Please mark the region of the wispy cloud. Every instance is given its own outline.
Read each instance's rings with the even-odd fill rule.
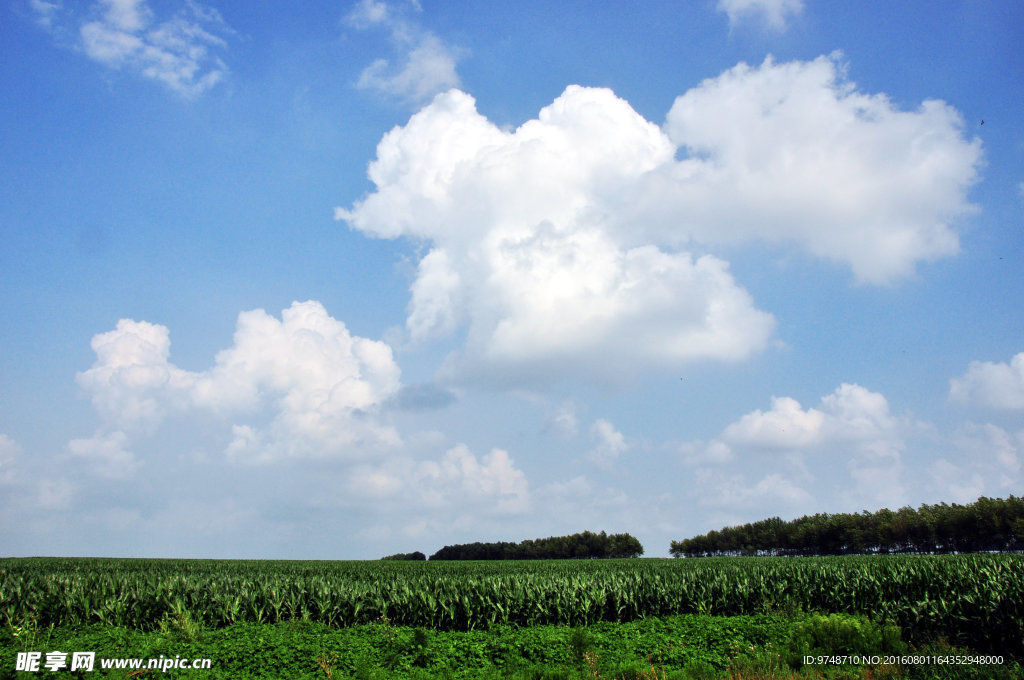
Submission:
[[[606,471],[610,471],[620,454],[631,447],[622,433],[618,431],[610,421],[603,419],[599,419],[591,425],[590,434],[595,446],[587,453],[586,458],[597,467]]]
[[[107,67],[155,80],[186,98],[193,98],[212,88],[227,76],[228,68],[218,54],[227,48],[226,36],[233,33],[216,9],[204,6],[193,0],[185,0],[173,15],[162,20],[145,0],[98,0],[83,10],[79,7],[69,8],[59,2],[32,0],[31,6],[39,23],[54,34],[69,39],[71,44],[95,61]]]
[[[114,479],[124,479],[129,478],[138,470],[139,465],[133,452],[126,450],[127,436],[122,430],[105,433],[101,432],[91,438],[71,440],[67,446],[69,453],[73,456],[87,460],[95,472],[103,477]]]
[[[727,13],[731,27],[743,20],[755,18],[762,20],[768,28],[780,32],[786,28],[789,16],[800,14],[803,10],[803,0],[718,0],[718,10]]]
[[[29,5],[36,16],[36,20],[43,26],[47,28],[52,28],[54,19],[61,8],[60,2],[56,2],[45,0],[30,0]]]
[[[375,0],[361,0],[347,17],[347,23],[358,31],[379,27],[389,32],[394,51],[393,59],[378,58],[362,71],[357,86],[363,89],[373,89],[413,103],[423,103],[439,92],[460,86],[460,80],[455,68],[462,51],[446,44],[438,37],[405,17],[405,13],[386,3]],[[419,6],[415,3],[412,8],[419,12]]]

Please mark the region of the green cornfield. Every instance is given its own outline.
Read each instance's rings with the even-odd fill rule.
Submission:
[[[8,625],[57,625],[106,624],[152,631],[169,614],[185,611],[205,626],[220,627],[242,622],[272,623],[307,619],[341,627],[387,619],[392,624],[446,630],[485,629],[495,625],[586,624],[691,613],[725,616],[798,610],[853,613],[896,622],[910,640],[942,636],[953,642],[1017,654],[1024,650],[1024,556],[1003,554],[981,555],[918,555],[803,558],[746,558],[451,562],[371,562],[20,558],[0,559],[0,621]]]

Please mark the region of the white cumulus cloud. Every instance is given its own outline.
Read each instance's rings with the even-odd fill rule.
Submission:
[[[228,419],[255,417],[264,409],[273,413],[268,425],[235,421],[227,454],[238,460],[260,461],[317,455],[336,456],[374,445],[393,445],[399,441],[396,432],[376,419],[376,409],[399,390],[400,371],[387,344],[351,335],[343,323],[331,317],[318,301],[295,302],[277,319],[258,309],[239,314],[233,345],[217,354],[214,365],[206,371],[191,373],[169,362],[170,342],[167,327],[123,318],[114,330],[94,336],[92,345],[97,357],[93,367],[77,376],[107,427],[132,433],[149,433],[170,415],[193,410]],[[116,457],[125,440],[76,440],[71,452],[87,457]]]
[[[347,477],[348,494],[353,498],[417,508],[422,517],[433,523],[445,513],[456,509],[460,512],[507,515],[523,513],[529,508],[530,494],[527,479],[507,451],[496,448],[479,458],[464,444],[458,444],[445,452],[440,458],[416,461],[406,458],[395,458],[380,464],[363,464],[356,467]]]
[[[446,92],[382,138],[368,172],[376,190],[349,208],[336,208],[336,216],[363,233],[380,238],[409,237],[426,245],[412,286],[406,328],[414,340],[446,335],[468,327],[466,350],[449,364],[454,373],[511,376],[523,381],[568,374],[597,376],[617,365],[619,374],[703,359],[741,360],[766,347],[775,323],[737,282],[723,259],[697,250],[755,241],[783,242],[850,267],[859,283],[887,284],[913,274],[917,263],[955,254],[960,248],[954,222],[974,209],[966,197],[981,159],[980,141],[964,139],[960,115],[943,102],[926,101],[915,111],[901,111],[882,94],[863,94],[846,80],[838,55],[806,62],[742,64],[676,98],[663,129],[645,119],[609,90],[573,86],[516,130],[503,130],[477,112],[473,98],[457,90]]]
[[[771,410],[764,412],[757,410],[743,416],[736,422],[727,426],[722,435],[723,440],[734,445],[781,450],[800,449],[816,443],[820,440],[826,416],[823,412],[812,408],[804,411],[796,400],[788,397],[777,398],[773,397]]]
[[[503,512],[517,512],[525,509],[529,501],[528,485],[524,473],[515,467],[514,462],[507,452],[501,449],[494,449],[480,460],[464,445],[459,445],[445,453],[440,462],[429,461],[418,465],[415,475],[417,483],[431,485],[442,488],[457,489],[457,494],[453,498],[465,498],[470,500],[483,499],[493,500],[496,504],[496,509]]]
[[[808,451],[838,444],[851,444],[881,455],[895,455],[903,448],[902,439],[905,423],[891,414],[888,403],[884,396],[858,385],[844,383],[832,393],[823,397],[819,408],[803,409],[797,400],[788,397],[772,398],[772,408],[766,412],[757,410],[745,415],[724,429],[720,439],[731,447],[771,451],[776,450]]]
[[[995,409],[1006,410],[1024,410],[1024,353],[1020,353],[1011,358],[1010,363],[971,361],[964,376],[951,379],[949,396],[951,400],[963,403],[971,403]]]
[[[677,98],[667,117],[665,132],[688,157],[660,168],[658,181],[648,185],[646,195],[636,202],[642,216],[650,207],[660,212],[644,222],[668,235],[711,243],[743,242],[752,239],[794,242],[813,255],[849,265],[858,281],[882,285],[912,274],[916,263],[955,254],[960,246],[953,221],[974,210],[965,193],[976,180],[981,156],[981,141],[964,139],[962,119],[954,109],[941,101],[927,100],[915,111],[900,111],[884,94],[862,94],[846,79],[839,54],[806,62],[776,63],[769,57],[759,68],[741,64]]]
[[[127,319],[121,319],[114,330],[94,336],[90,344],[97,357],[93,367],[77,375],[77,383],[91,398],[93,405],[106,423],[122,430],[150,430],[161,422],[169,409],[182,406],[188,401],[190,392],[197,378],[195,374],[176,367],[168,361],[170,349],[169,331],[165,326]]]
[[[718,468],[734,462],[753,469],[786,467],[791,477],[770,478],[764,484],[795,501],[804,496],[796,481],[810,482],[817,478],[815,471],[845,463],[851,481],[841,488],[845,503],[885,505],[902,504],[905,498],[902,456],[907,447],[907,438],[921,430],[922,425],[893,415],[885,396],[858,385],[843,383],[832,393],[823,397],[817,407],[804,408],[791,397],[772,398],[769,411],[754,410],[726,426],[718,437],[708,442],[683,443],[680,450],[682,462],[692,467],[713,465]],[[742,486],[739,475],[730,478],[730,493],[754,494],[756,490]],[[714,477],[720,479],[727,472],[719,472]]]
[[[726,262],[713,256],[663,250],[653,243],[635,243],[611,222],[612,199],[620,196],[653,169],[671,160],[673,147],[664,133],[608,90],[572,86],[540,115],[512,132],[504,132],[477,112],[472,97],[456,90],[444,94],[382,139],[369,172],[378,189],[350,210],[338,208],[335,215],[366,234],[386,238],[408,236],[432,242],[412,285],[407,328],[414,340],[446,335],[463,324],[469,327],[466,352],[456,363],[458,371],[503,374],[522,381],[568,374],[598,375],[700,359],[740,360],[765,347],[775,325],[771,316],[756,309],[748,293],[735,283]]]

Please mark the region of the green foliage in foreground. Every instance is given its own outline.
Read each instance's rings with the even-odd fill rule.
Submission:
[[[877,621],[894,620],[907,641],[915,644],[939,637],[980,651],[1024,657],[1024,555],[954,555],[808,558],[712,558],[704,560],[590,560],[495,562],[298,562],[178,560],[0,559],[0,624],[33,620],[40,626],[101,624],[155,631],[167,615],[184,609],[208,629],[243,623],[309,621],[345,628],[386,618],[396,625],[438,630],[480,630],[499,626],[586,625],[692,613],[731,616],[787,611],[862,614]]]
[[[95,651],[98,658],[209,658],[213,662],[210,670],[134,673],[127,670],[96,670],[81,677],[152,677],[244,680],[248,678],[288,678],[294,680],[363,680],[447,678],[454,680],[485,678],[527,680],[735,680],[827,678],[831,680],[925,678],[1009,680],[1020,676],[1020,665],[947,667],[886,665],[866,666],[804,666],[803,657],[809,654],[847,654],[964,653],[946,648],[912,649],[902,641],[895,626],[875,623],[863,616],[829,615],[718,617],[691,615],[622,623],[600,623],[585,627],[543,626],[524,628],[500,626],[488,631],[454,632],[395,626],[385,619],[351,628],[333,628],[318,623],[297,621],[265,625],[242,623],[216,630],[197,626],[188,611],[165,617],[159,629],[148,632],[98,625],[29,630],[7,626],[0,631],[0,678],[75,677],[64,672],[13,673],[16,652],[62,650]]]

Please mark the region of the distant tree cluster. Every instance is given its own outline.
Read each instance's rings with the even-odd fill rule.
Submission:
[[[424,553],[417,551],[410,553],[400,553],[382,557],[381,560],[419,561],[425,561],[426,557]]]
[[[627,558],[638,557],[643,554],[643,547],[636,538],[626,533],[609,535],[603,531],[599,534],[587,531],[569,536],[555,537],[523,541],[519,543],[508,542],[463,544],[446,546],[430,556],[430,560],[508,560],[594,558]]]
[[[1011,496],[1007,499],[980,498],[974,503],[963,505],[922,505],[917,511],[907,505],[895,512],[885,509],[872,513],[865,510],[859,514],[817,514],[786,522],[777,517],[711,532],[697,537],[671,542],[670,554],[676,557],[729,556],[734,555],[816,555],[896,553],[934,553],[1024,550],[1024,499]]]

